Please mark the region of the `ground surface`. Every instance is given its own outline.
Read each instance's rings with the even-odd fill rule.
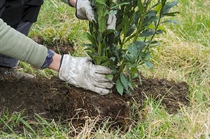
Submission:
[[[65,124],[71,122],[74,127],[79,127],[84,125],[86,120],[91,118],[93,119],[97,119],[99,125],[108,119],[111,127],[122,127],[123,130],[127,128],[136,121],[143,120],[147,112],[138,113],[145,108],[145,99],[153,99],[158,102],[161,101],[161,105],[166,109],[168,113],[175,113],[183,106],[189,105],[189,89],[187,83],[183,82],[177,83],[173,81],[168,81],[164,79],[154,79],[141,77],[141,85],[138,80],[134,81],[139,85],[128,96],[127,94],[122,96],[115,92],[105,96],[101,96],[90,91],[85,90],[72,86],[61,81],[56,76],[50,79],[37,75],[35,79],[23,79],[19,80],[11,76],[6,76],[6,78],[0,78],[0,84],[1,88],[0,93],[0,116],[1,116],[8,112],[10,114],[17,112],[23,112],[23,115],[26,121],[33,121],[36,113],[50,122],[53,119]],[[59,45],[59,51],[56,46],[51,46],[51,49],[59,53],[66,53],[74,51],[72,47],[64,45]],[[42,38],[36,38],[35,41],[42,44]],[[5,125],[0,125],[0,130],[4,130]],[[133,109],[134,104],[138,106],[138,109]],[[17,127],[18,131],[22,131],[21,127]]]
[[[66,122],[72,121],[75,127],[83,125],[85,120],[90,117],[94,118],[96,117],[100,117],[100,122],[102,122],[109,118],[113,122],[112,126],[118,126],[126,128],[127,126],[131,124],[130,116],[131,114],[131,107],[134,103],[140,105],[140,108],[144,109],[144,100],[148,98],[153,98],[156,100],[162,100],[161,103],[166,109],[170,113],[175,113],[180,107],[184,105],[188,105],[188,97],[189,93],[188,86],[185,82],[176,83],[173,81],[168,81],[164,79],[149,79],[142,77],[142,84],[137,88],[129,95],[120,96],[117,92],[113,92],[113,93],[105,96],[101,96],[89,91],[84,90],[67,84],[61,81],[56,77],[49,79],[42,77],[37,76],[35,79],[24,79],[18,80],[13,77],[0,80],[0,84],[1,88],[0,93],[0,111],[2,115],[7,111],[11,114],[15,112],[20,112],[24,110],[23,116],[27,116],[26,120],[30,121],[34,121],[34,115],[38,114],[48,120],[52,120]],[[139,120],[140,115],[137,112],[136,115],[137,119],[131,119],[134,120]],[[2,125],[0,125],[0,129],[2,130]]]

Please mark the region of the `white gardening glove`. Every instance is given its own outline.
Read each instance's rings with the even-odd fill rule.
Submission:
[[[94,12],[91,5],[90,4],[89,0],[77,0],[76,5],[76,17],[80,19],[89,20],[91,22],[95,21],[96,23],[96,21],[94,17]]]
[[[94,22],[92,21],[96,22],[95,18],[94,17],[94,12],[91,5],[90,6],[90,1],[88,0],[77,0],[76,7],[76,17],[80,19],[89,20],[90,22]],[[107,21],[107,29],[114,29],[115,31],[116,21],[116,17],[117,16],[113,15],[110,14]]]
[[[60,79],[69,83],[77,87],[84,88],[82,89],[90,90],[97,93],[101,95],[105,95],[111,92],[110,91],[110,90],[113,86],[113,84],[111,80],[106,78],[106,75],[108,75],[112,73],[112,71],[108,68],[103,66],[95,65],[93,64],[91,59],[87,57],[73,57],[70,55],[63,55],[63,57],[61,65],[59,72],[59,77]]]
[[[117,19],[115,15],[112,15],[110,13],[107,21],[107,29],[111,29],[115,30],[116,26],[116,21]]]

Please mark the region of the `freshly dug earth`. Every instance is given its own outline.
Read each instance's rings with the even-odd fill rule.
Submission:
[[[184,82],[176,83],[173,81],[168,81],[164,79],[158,79],[144,78],[142,75],[142,83],[136,88],[132,91],[130,95],[124,95],[122,96],[115,92],[105,96],[101,96],[89,91],[69,85],[61,81],[56,77],[49,79],[42,77],[38,76],[34,79],[23,79],[19,80],[11,76],[11,77],[0,80],[0,84],[1,88],[0,93],[0,114],[1,118],[7,111],[10,114],[17,112],[23,112],[24,110],[23,116],[26,116],[26,121],[33,121],[36,113],[47,120],[53,120],[65,123],[72,122],[73,127],[79,127],[85,124],[85,120],[89,118],[94,118],[98,117],[100,119],[98,122],[99,124],[104,122],[105,120],[109,119],[112,127],[121,127],[125,129],[130,125],[132,121],[139,120],[139,112],[136,111],[136,116],[132,116],[137,118],[135,119],[131,119],[131,114],[132,108],[134,103],[140,106],[139,111],[144,108],[145,99],[152,98],[157,101],[160,100],[163,107],[170,113],[176,113],[181,107],[189,104],[188,101],[189,92],[188,85]],[[5,126],[0,124],[0,130],[4,130]],[[17,128],[20,129],[21,127]]]
[[[71,123],[74,128],[78,128],[83,126],[87,120],[93,119],[97,119],[97,125],[103,124],[105,121],[109,120],[109,127],[114,128],[119,127],[125,130],[136,121],[143,120],[147,112],[144,112],[145,102],[146,99],[153,99],[159,102],[160,100],[162,106],[167,110],[167,112],[172,114],[177,112],[181,107],[189,104],[188,97],[189,99],[189,89],[186,82],[182,82],[178,83],[164,79],[156,79],[141,77],[141,83],[136,79],[136,84],[138,85],[129,95],[127,94],[122,96],[115,92],[105,96],[101,96],[93,92],[72,86],[60,80],[56,77],[50,79],[37,75],[35,79],[23,79],[19,80],[12,76],[8,76],[5,78],[0,78],[0,118],[7,113],[11,114],[23,112],[22,115],[29,124],[34,122],[37,113],[46,120],[52,121],[52,120],[67,124]],[[68,53],[74,51],[73,47],[69,47],[72,45],[63,45],[59,44],[59,51],[56,46],[51,46],[51,48],[58,53]],[[5,126],[0,120],[0,130],[1,130],[6,132]],[[24,130],[23,129],[20,124],[16,129],[20,132]],[[36,40],[39,43],[43,43]],[[140,113],[141,109],[143,113]],[[135,106],[135,109],[132,107]]]

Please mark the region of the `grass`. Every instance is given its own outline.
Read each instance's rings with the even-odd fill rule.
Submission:
[[[45,42],[46,42],[48,47],[52,44],[56,44],[63,43],[63,44],[67,43],[74,44],[74,46],[77,51],[77,55],[84,55],[84,51],[82,46],[85,41],[87,41],[85,35],[84,36],[84,31],[88,31],[88,22],[87,22],[83,20],[78,20],[75,16],[75,9],[70,7],[67,5],[63,3],[58,0],[52,0],[50,1],[45,1],[44,5],[41,10],[38,20],[38,21],[33,27],[30,33],[30,37],[32,38],[37,35],[39,35],[43,37]]]
[[[149,70],[145,68],[140,69],[145,76],[150,77],[165,78],[169,80],[182,81],[187,82],[190,88],[190,98],[191,106],[182,108],[178,114],[171,115],[161,108],[159,103],[152,100],[147,100],[147,104],[143,111],[146,113],[146,117],[143,122],[139,122],[137,127],[130,129],[126,134],[121,134],[117,131],[108,131],[108,129],[104,127],[95,129],[94,125],[97,120],[89,120],[83,128],[75,138],[94,138],[98,139],[105,138],[127,139],[142,138],[152,138],[195,139],[205,139],[210,138],[210,55],[210,13],[209,8],[210,4],[210,0],[196,0],[192,1],[186,0],[181,0],[176,10],[181,13],[175,17],[178,24],[166,25],[167,32],[158,38],[162,43],[161,47],[155,48],[152,61],[155,68]],[[57,0],[49,0],[51,1],[46,1],[42,9],[37,23],[33,25],[30,35],[31,38],[38,35],[44,36],[45,41],[49,44],[54,43],[74,43],[76,47],[75,55],[80,56],[85,55],[82,45],[86,40],[85,37],[84,32],[88,30],[88,25],[86,21],[78,20],[74,15],[75,10],[62,3]],[[32,125],[40,128],[39,132],[34,133],[33,128],[19,113],[16,113],[10,117],[5,113],[0,119],[0,124],[4,124],[4,127],[8,129],[7,133],[0,131],[0,138],[72,138],[72,132],[75,133],[73,128],[70,126],[64,126],[58,123],[52,122],[48,122],[36,115],[38,121]],[[17,124],[23,124],[25,129],[24,134],[19,134],[13,131]],[[34,72],[27,64],[21,62],[23,70],[27,69],[31,72],[48,75],[45,71]]]

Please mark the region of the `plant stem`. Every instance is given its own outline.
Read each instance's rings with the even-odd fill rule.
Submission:
[[[120,75],[123,71],[125,67],[125,60],[123,58],[122,62],[121,66],[120,66],[118,71],[115,75],[113,79],[114,82],[116,82]]]
[[[101,42],[102,38],[101,40],[102,36],[100,33],[99,37],[98,46],[98,56],[101,57],[102,55],[102,46]],[[101,59],[99,57],[97,65],[98,63],[100,65],[101,63]]]

